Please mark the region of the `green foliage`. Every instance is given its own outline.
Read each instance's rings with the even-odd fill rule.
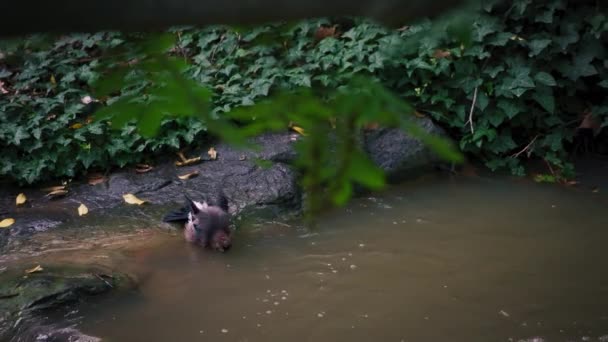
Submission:
[[[585,110],[590,109],[600,122],[605,121],[608,103],[601,88],[608,73],[605,38],[608,34],[608,13],[606,6],[594,1],[577,2],[560,0],[541,2],[521,1],[488,3],[473,18],[473,39],[470,46],[464,47],[444,34],[420,39],[416,48],[402,49],[399,58],[392,58],[393,68],[379,76],[385,83],[415,104],[418,110],[427,113],[452,128],[453,135],[460,137],[460,146],[463,151],[483,160],[490,169],[509,168],[513,174],[523,175],[524,171],[521,160],[529,157],[544,159],[558,173],[567,176],[572,175],[572,166],[567,163],[567,147],[571,142]],[[428,36],[432,28],[418,26],[401,36]],[[406,80],[393,77],[394,70],[402,70],[409,76]]]
[[[545,159],[556,171],[566,173],[572,168],[566,161],[566,151],[584,110],[589,107],[600,122],[608,123],[608,104],[602,95],[607,86],[606,41],[608,18],[605,6],[595,1],[576,2],[563,0],[538,2],[521,1],[486,3],[475,13],[462,14],[449,21],[424,21],[394,31],[364,20],[338,24],[336,34],[317,40],[315,34],[320,26],[332,27],[335,23],[325,19],[245,28],[219,26],[203,28],[179,27],[159,36],[127,35],[110,32],[70,35],[57,38],[36,36],[0,44],[0,78],[7,93],[0,96],[0,145],[5,152],[0,157],[0,174],[27,183],[53,177],[73,177],[92,168],[119,167],[198,143],[210,132],[231,142],[242,143],[244,138],[268,129],[280,130],[293,120],[310,134],[298,148],[317,165],[327,165],[329,131],[340,138],[335,146],[340,156],[329,171],[304,163],[301,168],[318,172],[303,182],[313,189],[338,174],[344,177],[328,190],[335,204],[349,198],[353,181],[371,187],[380,186],[382,178],[349,143],[354,132],[367,122],[387,122],[416,134],[449,156],[455,156],[442,142],[422,134],[404,118],[412,108],[435,119],[449,129],[463,151],[484,161],[492,169],[508,168],[515,174],[525,174],[521,161],[529,157]],[[92,123],[81,99],[88,94],[103,101],[103,107]],[[318,123],[336,118],[336,129]],[[356,75],[371,81],[352,83]],[[412,106],[395,101],[391,93]]]
[[[144,120],[131,120],[127,117],[128,125],[120,125],[120,130],[112,130],[107,121],[94,121],[92,117],[93,104],[85,105],[81,99],[92,94],[91,86],[106,77],[107,57],[104,53],[138,44],[125,44],[126,36],[111,33],[75,34],[58,38],[37,36],[16,42],[5,42],[0,48],[4,57],[0,62],[0,77],[5,94],[0,94],[0,146],[3,152],[0,156],[0,176],[7,176],[22,183],[31,183],[52,178],[75,177],[89,169],[103,169],[116,166],[121,167],[148,159],[151,155],[174,151],[201,138],[206,127],[204,122],[196,117],[162,117],[157,113],[167,108],[160,105],[162,99],[154,99],[155,93],[148,91],[150,80],[135,74],[142,71],[134,68],[126,73],[124,82],[118,91],[125,96],[118,101],[126,102],[127,98],[136,99],[139,104],[148,103],[153,104],[153,111],[146,111]],[[126,51],[117,56],[125,63],[133,60],[141,50]],[[141,69],[154,70],[158,66],[149,64]],[[156,81],[160,79],[159,72],[150,72]],[[157,135],[150,137],[158,130]]]

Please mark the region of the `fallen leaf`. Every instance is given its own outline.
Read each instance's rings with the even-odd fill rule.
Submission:
[[[135,195],[131,194],[125,194],[124,196],[123,194],[123,198],[126,203],[131,204],[141,205],[147,202],[147,201],[139,199]]]
[[[183,175],[178,176],[178,178],[182,180],[186,180],[192,178],[193,178],[199,175],[199,173],[198,171],[194,171]]]
[[[434,51],[433,57],[437,59],[446,58],[450,57],[451,56],[451,52],[447,50],[438,49]]]
[[[33,268],[26,270],[25,269],[25,273],[30,274],[43,271],[43,267],[42,269],[41,265],[38,265]]]
[[[8,94],[10,92],[3,86],[5,85],[4,82],[0,81],[0,93],[4,94]]]
[[[106,177],[101,174],[91,174],[90,176],[89,174],[88,183],[91,185],[96,185],[102,183],[104,183],[107,179]]]
[[[7,228],[14,224],[15,222],[15,220],[11,218],[7,218],[0,221],[0,228]]]
[[[177,152],[178,157],[179,157],[182,162],[185,162],[187,159],[182,152]]]
[[[57,84],[55,76],[52,74],[50,78],[50,83],[55,86]]]
[[[185,166],[194,164],[201,161],[201,157],[197,157],[195,158],[187,159],[183,161],[180,162],[180,161],[175,162],[175,165],[178,166]]]
[[[135,169],[136,173],[146,173],[154,169],[153,168],[151,165],[145,164],[137,164]]]
[[[72,125],[69,127],[72,129],[79,129],[83,127],[84,126],[80,123],[76,123]]]
[[[65,185],[60,185],[62,186],[54,186],[41,189],[42,191],[47,192],[51,192],[59,190],[65,190]]]
[[[61,197],[66,195],[68,192],[68,190],[63,189],[59,189],[54,191],[49,192],[46,196],[53,198]]]
[[[375,130],[379,128],[379,124],[376,122],[372,122],[364,125],[364,130]]]
[[[24,204],[27,200],[27,198],[24,193],[20,193],[16,198],[16,205],[20,205]]]
[[[215,147],[212,147],[208,150],[207,154],[210,156],[211,160],[216,160],[217,158],[217,151],[213,148]]]
[[[295,125],[291,127],[292,130],[298,133],[303,136],[306,136],[307,135],[304,130],[304,129],[298,126],[295,126]]]
[[[87,214],[88,213],[88,209],[85,205],[81,203],[79,207],[78,208],[78,212],[79,216],[83,216]]]
[[[424,118],[427,117],[423,114],[417,111],[414,111],[414,115],[419,118]]]
[[[337,26],[328,27],[320,26],[315,33],[315,39],[316,41],[320,41],[324,39],[329,37],[333,37],[337,36],[336,31]]]
[[[329,120],[330,124],[333,130],[334,129],[336,128],[336,118],[334,117],[330,117]]]

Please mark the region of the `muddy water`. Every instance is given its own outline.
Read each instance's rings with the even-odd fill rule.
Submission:
[[[167,237],[163,243],[123,259],[121,266],[142,275],[143,281],[138,293],[107,299],[81,310],[80,327],[84,332],[114,341],[515,341],[539,336],[548,341],[608,340],[608,198],[601,194],[522,182],[477,179],[473,180],[427,180],[404,185],[378,197],[359,199],[347,208],[333,212],[322,219],[317,233],[312,234],[281,223],[245,226],[238,232],[236,244],[228,254],[219,255],[188,248],[179,237]]]

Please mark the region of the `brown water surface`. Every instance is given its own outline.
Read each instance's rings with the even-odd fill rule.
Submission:
[[[236,236],[236,244],[228,254],[219,255],[191,248],[178,236],[167,236],[164,242],[121,259],[119,266],[141,275],[143,280],[138,293],[104,299],[81,310],[80,330],[113,341],[510,341],[540,336],[548,341],[608,340],[608,234],[608,198],[600,193],[500,179],[445,180],[429,179],[402,185],[383,195],[359,199],[346,208],[335,211],[322,218],[315,234],[281,223],[271,223],[243,226]]]

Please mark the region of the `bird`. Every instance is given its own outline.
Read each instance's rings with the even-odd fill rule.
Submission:
[[[230,228],[230,216],[228,212],[228,202],[224,194],[220,192],[216,198],[212,200],[195,201],[185,194],[186,202],[185,206],[164,216],[163,221],[169,223],[180,223],[184,224],[184,236],[186,241],[215,251],[224,252],[228,251],[232,245],[232,231]]]

